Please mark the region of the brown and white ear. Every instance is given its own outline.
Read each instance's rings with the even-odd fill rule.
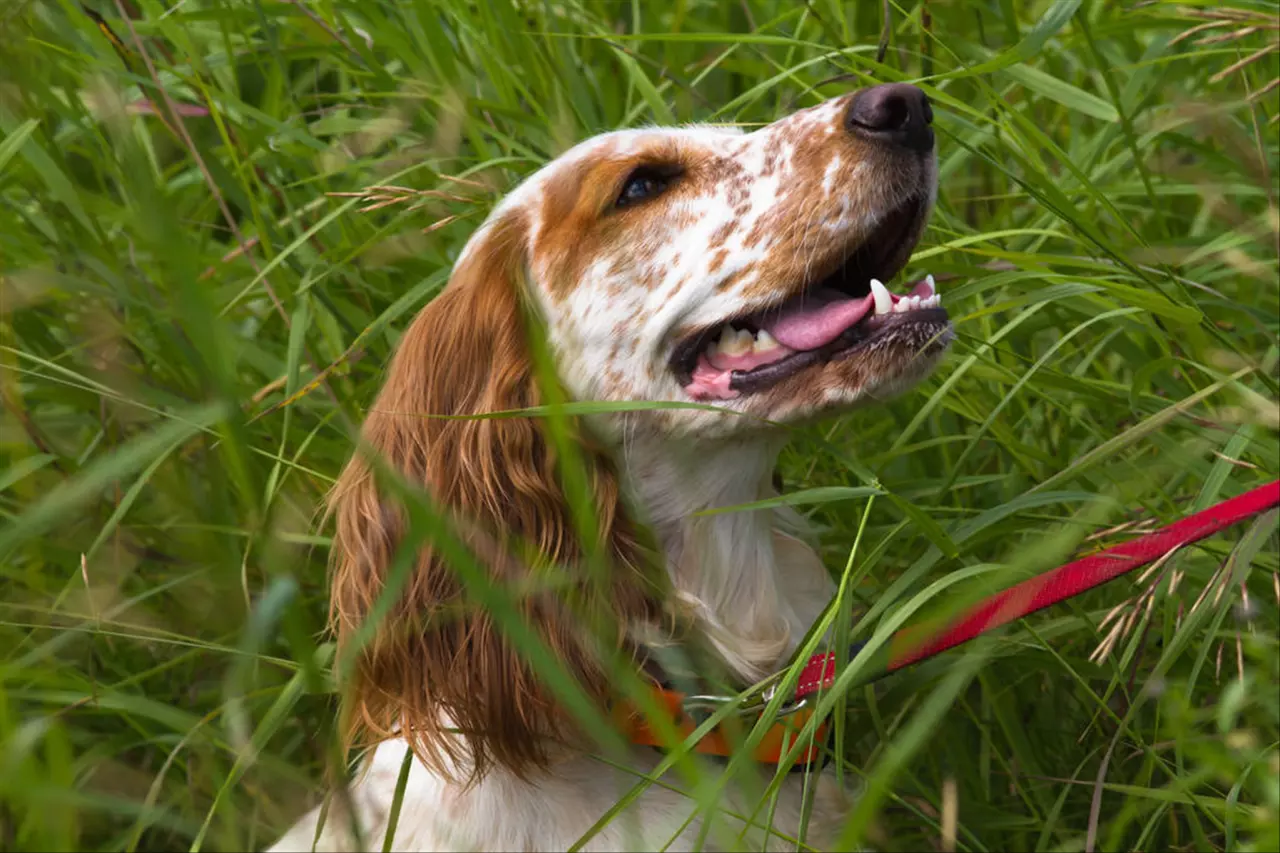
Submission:
[[[520,283],[524,278],[527,227],[517,214],[492,222],[474,239],[444,290],[420,312],[402,339],[362,431],[363,445],[411,483],[424,487],[436,505],[449,513],[493,578],[506,588],[559,571],[582,577],[554,577],[559,594],[522,592],[518,605],[527,622],[589,692],[603,700],[607,686],[594,645],[583,636],[581,618],[570,618],[561,596],[567,589],[579,606],[593,608],[623,630],[657,617],[655,586],[646,573],[647,551],[624,509],[619,481],[607,455],[585,450],[600,542],[613,564],[603,582],[589,578],[543,420],[537,418],[443,419],[423,415],[475,415],[536,406],[541,401],[530,356]],[[546,740],[566,734],[566,722],[522,655],[488,614],[468,599],[452,566],[425,547],[402,595],[357,656],[355,726],[378,740],[397,732],[409,738],[420,758],[442,774],[478,778],[493,763],[522,774],[547,762]],[[350,642],[378,599],[405,529],[405,512],[377,482],[373,469],[359,452],[342,472],[329,501],[336,520],[331,611],[341,647]]]

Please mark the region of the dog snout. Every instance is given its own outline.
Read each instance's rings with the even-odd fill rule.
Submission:
[[[846,127],[853,135],[923,154],[931,151],[934,145],[934,133],[932,127],[932,109],[927,95],[918,87],[908,84],[883,84],[860,91],[851,100],[846,116]]]

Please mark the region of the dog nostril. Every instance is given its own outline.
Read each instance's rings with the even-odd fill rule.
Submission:
[[[888,96],[874,101],[864,113],[864,119],[861,123],[873,129],[880,130],[899,130],[906,127],[911,119],[906,99],[896,94],[889,94]]]
[[[928,98],[922,90],[909,84],[886,84],[866,89],[854,96],[846,116],[848,128],[854,135],[886,142],[922,153],[933,149],[934,135],[931,127],[932,109]]]

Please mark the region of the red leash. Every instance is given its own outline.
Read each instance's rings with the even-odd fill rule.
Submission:
[[[962,644],[986,632],[1094,588],[1132,570],[1162,558],[1177,549],[1200,540],[1280,504],[1280,479],[1234,498],[1222,502],[1161,529],[1072,562],[1018,584],[979,603],[941,631],[921,642],[921,628],[908,628],[893,635],[878,667],[873,660],[866,677],[858,679],[862,684]],[[836,674],[835,653],[825,653],[812,657],[803,669],[793,698],[799,701],[833,684]],[[858,642],[850,652],[851,659],[864,644]]]
[[[861,671],[855,684],[864,684],[959,645],[993,629],[1080,594],[1280,504],[1280,479],[1148,534],[1056,568],[985,599],[936,634],[920,624],[897,632]],[[837,666],[834,652],[812,656],[801,672],[796,689],[758,745],[753,757],[764,763],[780,763],[795,732],[814,712],[806,706],[808,697],[834,684]],[[656,699],[683,738],[691,736],[697,721],[691,712],[734,700],[726,696],[687,696],[661,686],[655,688]],[[615,720],[633,743],[662,747],[669,744],[650,728],[647,717],[625,701],[614,708]],[[734,754],[734,743],[717,727],[695,745],[696,752],[724,756]],[[823,756],[819,746],[825,735],[825,721],[817,727],[815,740],[800,754],[796,768],[803,769]],[[760,714],[762,703],[739,710],[742,715]],[[865,643],[856,643],[848,655],[851,660]],[[768,703],[775,685],[760,700]]]

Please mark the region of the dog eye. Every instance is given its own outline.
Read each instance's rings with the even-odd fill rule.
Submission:
[[[675,178],[674,174],[656,169],[652,167],[640,167],[631,173],[626,180],[615,203],[616,208],[626,207],[657,196],[667,189]]]

